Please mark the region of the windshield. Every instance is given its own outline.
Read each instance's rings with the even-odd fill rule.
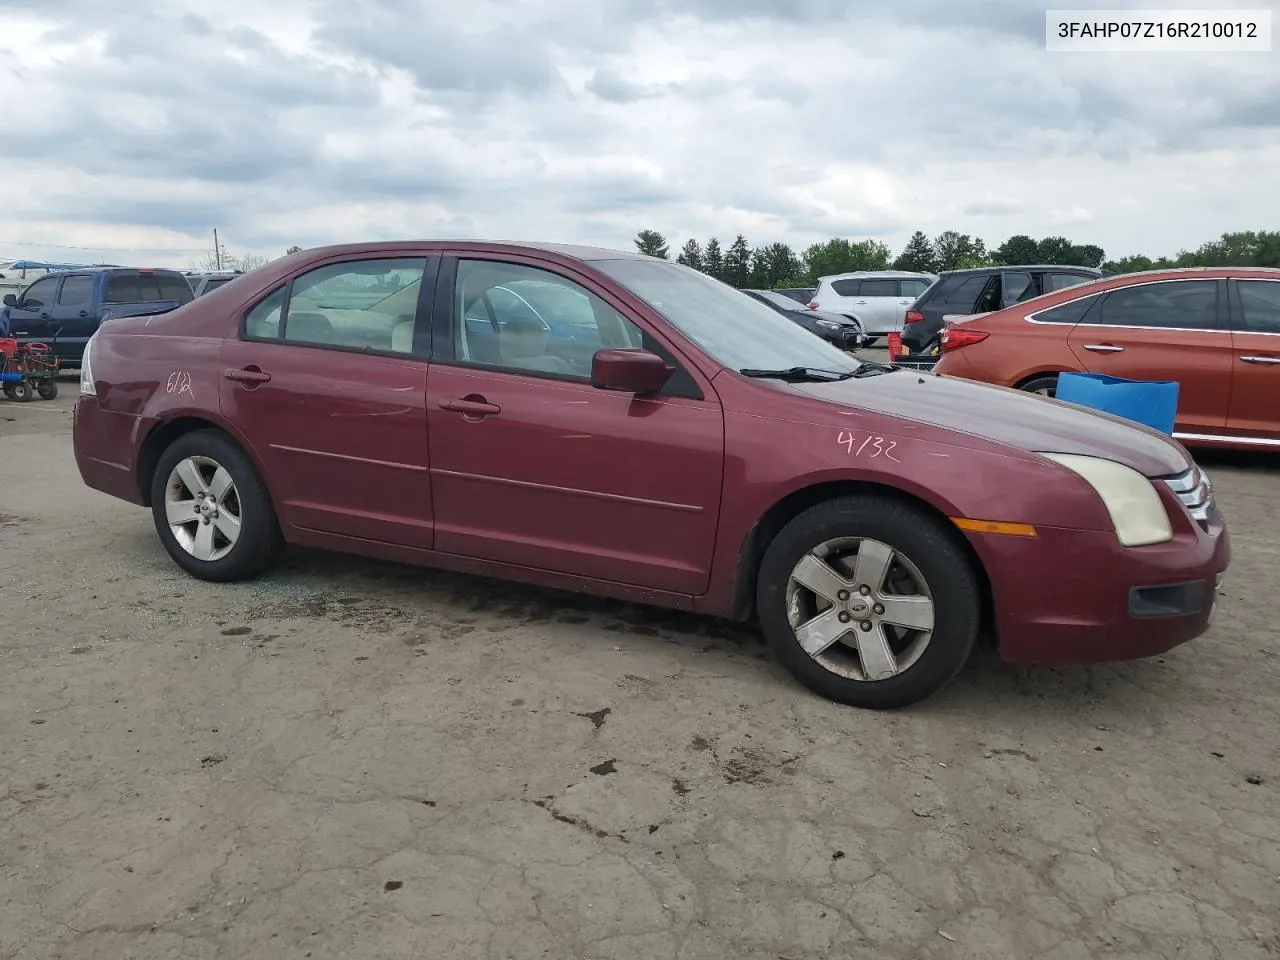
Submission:
[[[789,312],[799,312],[808,308],[800,304],[795,300],[784,295],[771,291],[755,291],[758,295],[774,304],[778,307]]]
[[[654,308],[670,323],[720,363],[735,370],[804,367],[852,373],[861,363],[762,303],[718,280],[679,264],[641,260],[594,260],[592,266],[614,279]]]

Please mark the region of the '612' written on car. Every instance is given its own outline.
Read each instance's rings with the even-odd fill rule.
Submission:
[[[843,430],[838,433],[837,443],[846,448],[848,453],[853,456],[864,456],[871,459],[875,459],[882,456],[895,462],[901,462],[899,458],[892,454],[898,443],[880,436],[856,434],[850,431]]]

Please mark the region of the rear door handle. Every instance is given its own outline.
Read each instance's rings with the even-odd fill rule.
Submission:
[[[500,406],[481,399],[461,398],[447,398],[440,401],[439,408],[446,410],[466,414],[484,416],[497,414],[501,412]]]
[[[223,374],[225,378],[234,381],[254,384],[267,382],[271,380],[271,375],[253,367],[239,369],[226,369]]]
[[[1257,364],[1280,364],[1280,358],[1276,357],[1262,356],[1247,355],[1239,357],[1242,361]]]
[[[1089,351],[1106,353],[1123,352],[1124,348],[1119,346],[1108,344],[1087,344],[1084,348]]]

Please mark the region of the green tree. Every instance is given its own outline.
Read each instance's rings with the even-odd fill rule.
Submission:
[[[707,242],[704,249],[701,270],[716,279],[722,279],[724,272],[724,256],[718,238],[712,237]]]
[[[666,238],[659,232],[652,230],[644,229],[639,232],[634,240],[637,250],[642,254],[663,259],[669,259],[669,249]]]
[[[733,286],[740,289],[747,287],[750,283],[752,251],[743,235],[738,234],[725,255],[722,279]]]
[[[798,258],[790,246],[783,243],[775,243],[754,250],[752,256],[751,282],[755,287],[770,289],[780,285],[783,280],[801,273],[801,266]]]
[[[955,231],[944,231],[935,238],[933,245],[935,261],[939,271],[961,269],[963,263],[976,262],[986,266],[987,255],[984,242],[967,234],[961,234]]]
[[[933,247],[927,235],[921,231],[915,231],[898,257],[893,264],[894,269],[907,271],[933,273],[936,266]]]
[[[1032,265],[1041,263],[1039,245],[1037,241],[1028,235],[1013,235],[993,251],[992,256],[996,263],[1003,265]]]
[[[1143,255],[1132,255],[1103,263],[1101,269],[1107,272],[1120,274],[1152,270],[1154,263],[1152,259]]]
[[[884,243],[874,240],[852,241],[841,238],[834,238],[823,243],[813,244],[804,251],[803,260],[811,282],[816,282],[817,277],[857,271],[871,271],[888,269],[890,258],[890,250]]]
[[[1275,267],[1280,266],[1280,233],[1265,231],[1259,232],[1248,231],[1244,232],[1225,233],[1217,240],[1205,243],[1194,252],[1184,252],[1179,255],[1178,262],[1187,261],[1185,265],[1194,266]]]
[[[677,262],[700,271],[703,267],[703,251],[697,239],[689,239],[682,248],[680,253],[677,257]]]

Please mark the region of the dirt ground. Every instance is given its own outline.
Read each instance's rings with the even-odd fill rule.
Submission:
[[[1236,554],[1210,634],[1158,661],[1063,670],[1020,669],[980,657],[939,697],[906,713],[878,714],[835,706],[804,691],[773,663],[755,632],[715,621],[505,584],[314,553],[292,553],[280,571],[257,583],[213,587],[182,576],[158,545],[148,513],[83,488],[69,446],[74,379],[56,401],[0,405],[0,958],[53,958],[570,960],[887,958],[1248,960],[1280,956],[1280,644],[1274,622],[1280,583],[1280,458],[1217,457],[1206,461],[1231,525]]]

